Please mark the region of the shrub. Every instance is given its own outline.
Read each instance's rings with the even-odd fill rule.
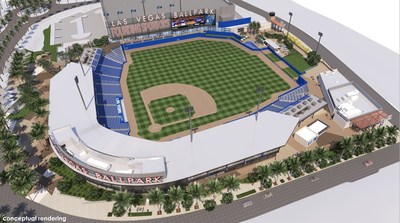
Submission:
[[[111,201],[113,197],[114,192],[113,191],[109,191],[107,190],[103,192],[103,199],[107,201]]]
[[[95,38],[94,40],[93,38],[93,44],[98,47],[101,46],[102,46],[102,41],[99,39]]]
[[[256,193],[256,191],[257,190],[254,189],[250,190],[246,192],[236,195],[237,198],[239,199],[243,197],[247,196],[251,194]]]
[[[109,44],[109,39],[107,35],[105,35],[100,38],[100,39],[102,43],[102,45],[106,45]]]
[[[56,186],[59,191],[63,193],[67,193],[72,187],[72,183],[71,181],[61,180],[63,181],[59,181]]]
[[[302,172],[300,169],[301,168],[294,168],[296,169],[292,170],[292,174],[294,178],[297,178],[301,176]]]
[[[222,196],[221,203],[223,204],[227,204],[232,203],[233,199],[233,195],[230,191],[229,193],[223,193]]]
[[[268,178],[268,179],[263,181],[262,186],[262,187],[268,189],[266,188],[271,188],[272,184],[272,180]]]
[[[63,165],[64,163],[56,157],[51,157],[49,160],[50,165],[54,167],[59,167]]]
[[[307,60],[306,58],[307,63],[311,66],[313,66],[319,63],[321,59],[321,56],[314,51],[312,51],[308,53],[307,56]]]
[[[215,209],[216,205],[216,204],[215,200],[205,200],[204,205],[205,210],[209,211],[213,211]]]
[[[130,217],[141,216],[152,216],[152,212],[130,212],[132,213],[128,213],[129,218]]]
[[[108,212],[107,215],[107,217],[112,217],[112,212]]]
[[[97,188],[98,189],[90,190],[89,192],[85,198],[88,200],[93,200],[91,201],[100,200],[102,197],[103,193],[103,189]]]
[[[192,206],[194,202],[193,197],[187,194],[185,194],[183,198],[182,204],[183,208],[188,211]]]
[[[136,206],[140,205],[144,205],[146,200],[145,196],[141,194],[136,194],[134,195],[133,196],[132,205]]]
[[[76,185],[81,185],[85,183],[86,181],[81,175],[75,174],[74,181]]]
[[[289,50],[293,48],[293,44],[289,39],[285,37],[283,41],[284,44]]]
[[[312,164],[307,164],[305,167],[305,172],[308,173],[312,173],[315,169]]]

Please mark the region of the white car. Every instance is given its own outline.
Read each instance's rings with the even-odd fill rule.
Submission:
[[[253,205],[253,202],[251,201],[247,201],[243,203],[243,207],[246,208]]]
[[[373,161],[372,160],[368,160],[363,163],[365,167],[366,166],[367,167],[373,164]]]

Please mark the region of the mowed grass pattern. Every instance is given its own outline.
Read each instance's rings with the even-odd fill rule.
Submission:
[[[181,120],[183,120],[189,117],[189,114],[184,111],[184,109],[190,105],[190,103],[186,97],[187,96],[179,95],[175,95],[173,96],[167,97],[155,100],[151,102],[149,107],[153,117],[155,123],[160,124],[162,125],[167,124]],[[173,107],[174,111],[170,113],[165,110],[169,107]],[[194,114],[193,112],[192,115]]]
[[[283,79],[255,55],[251,55],[228,42],[222,42],[202,40],[198,40],[175,45],[167,46],[130,53],[133,61],[129,68],[127,83],[138,127],[138,134],[147,139],[154,140],[190,129],[187,121],[164,127],[160,132],[154,133],[149,132],[148,128],[151,124],[141,97],[140,92],[153,86],[171,83],[177,83],[193,85],[206,91],[213,97],[217,105],[218,112],[207,116],[197,118],[193,120],[194,127],[196,127],[247,111],[257,105],[257,99],[256,86],[264,86],[265,91],[262,97],[262,101],[269,99],[271,94],[289,89],[290,87]]]

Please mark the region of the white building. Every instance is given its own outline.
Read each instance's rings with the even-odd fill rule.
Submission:
[[[325,132],[328,127],[326,124],[318,120],[307,126],[306,126],[297,131],[294,136],[294,139],[304,146],[307,147],[316,141],[318,138],[320,136]]]
[[[381,123],[386,119],[390,119],[389,115],[382,111],[382,107],[356,84],[347,80],[336,68],[335,70],[322,73],[318,76],[318,80],[321,86],[321,89],[328,104],[328,108],[331,114],[333,119],[338,125],[344,129],[353,126],[357,128],[362,129]]]

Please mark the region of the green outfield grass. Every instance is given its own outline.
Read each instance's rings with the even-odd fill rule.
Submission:
[[[289,85],[257,56],[251,55],[229,43],[203,40],[189,42],[130,53],[133,61],[129,68],[127,83],[138,127],[138,134],[145,138],[155,140],[189,129],[188,120],[165,127],[160,132],[154,133],[149,132],[148,128],[151,124],[141,97],[140,92],[148,88],[162,84],[175,83],[193,85],[204,90],[212,96],[217,105],[217,113],[194,119],[192,124],[196,127],[247,111],[257,105],[257,99],[256,86],[264,86],[265,91],[262,97],[263,101],[270,98],[271,94],[289,89]],[[161,116],[165,110],[164,106],[160,106],[161,112],[151,111]],[[172,103],[181,103],[181,98],[177,101]]]
[[[189,101],[188,100],[185,96],[181,95],[174,95],[176,96],[172,96],[155,100],[151,102],[149,107],[153,117],[155,123],[163,125],[188,118],[188,114],[184,111],[185,108],[190,105]],[[173,107],[174,111],[170,113],[166,111],[168,107]],[[194,114],[193,112],[192,115]]]
[[[286,68],[284,68],[284,70],[287,74],[293,78],[299,77],[298,76],[298,75],[292,68],[288,67]]]
[[[294,49],[290,49],[290,54],[283,58],[287,61],[298,70],[298,71],[303,72],[309,68],[311,67],[307,62],[303,55],[298,52],[298,51]]]
[[[272,60],[274,62],[280,61],[280,60],[277,56],[272,53],[267,54],[265,55]]]

